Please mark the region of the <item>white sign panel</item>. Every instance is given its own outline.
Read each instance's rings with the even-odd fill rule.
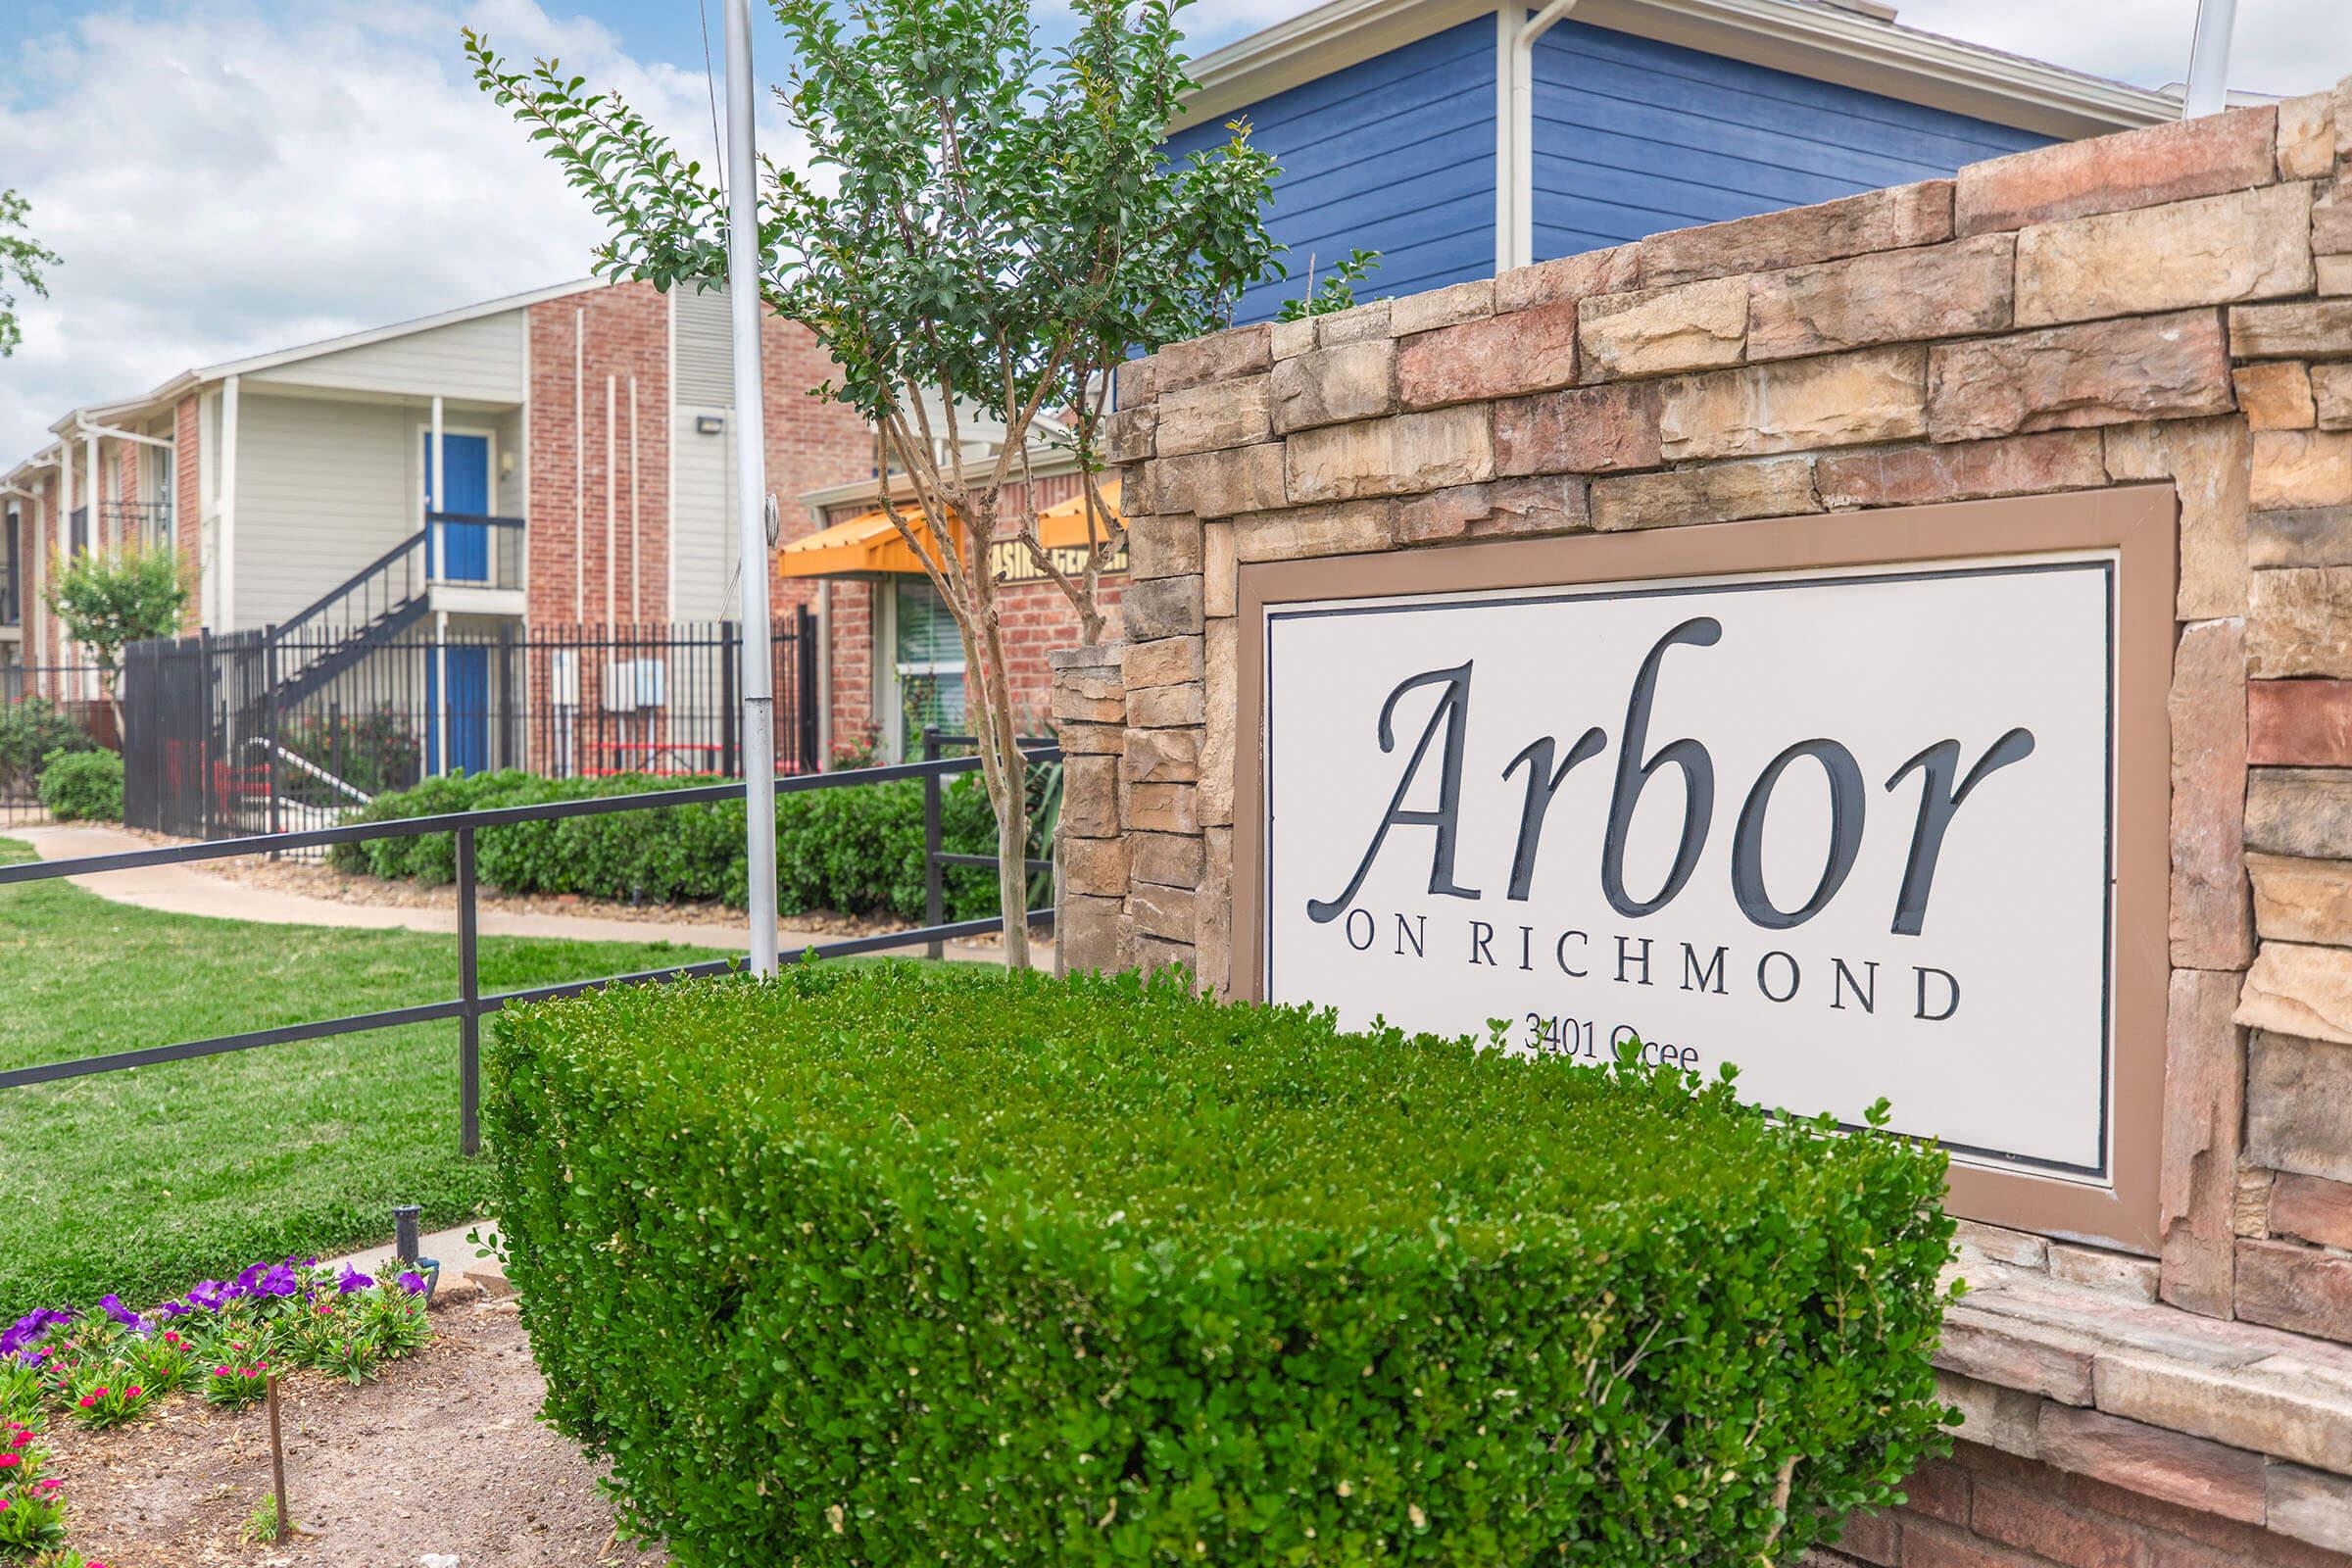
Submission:
[[[1883,1096],[1898,1129],[1943,1140],[1958,1159],[2097,1184],[2110,1177],[2116,556],[2100,554],[1269,606],[1264,626],[1265,997],[1335,1005],[1346,1021],[1482,1035],[1499,1017],[1513,1045],[1604,1062],[1621,1038],[1707,1076],[1731,1061],[1749,1100],[1854,1123]]]

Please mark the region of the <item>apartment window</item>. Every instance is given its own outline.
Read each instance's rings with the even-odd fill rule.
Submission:
[[[4,552],[0,552],[0,625],[15,625],[21,622],[22,599],[22,538],[23,518],[20,507],[12,503],[6,510]]]
[[[895,672],[905,756],[914,756],[925,726],[960,734],[965,724],[965,662],[961,638],[952,613],[932,584],[925,578],[903,576],[895,579]]]

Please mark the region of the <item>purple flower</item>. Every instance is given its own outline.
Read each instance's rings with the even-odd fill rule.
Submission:
[[[251,1286],[251,1294],[283,1298],[296,1295],[301,1285],[294,1269],[289,1262],[269,1266]]]
[[[138,1314],[123,1306],[118,1295],[110,1294],[100,1298],[98,1306],[118,1323],[136,1330],[142,1326],[142,1320]]]
[[[416,1271],[405,1271],[398,1276],[396,1283],[403,1290],[413,1295],[423,1295],[427,1287],[425,1279]]]
[[[76,1314],[56,1309],[36,1309],[18,1320],[4,1331],[0,1331],[0,1355],[17,1353],[45,1336],[51,1327],[73,1322]]]
[[[337,1295],[346,1295],[371,1288],[375,1282],[371,1277],[360,1273],[352,1266],[346,1264],[337,1282]]]

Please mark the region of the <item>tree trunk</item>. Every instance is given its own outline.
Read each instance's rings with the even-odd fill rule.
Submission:
[[[1005,967],[1023,969],[1030,964],[1026,913],[1026,770],[1019,749],[986,547],[994,532],[994,497],[968,502],[969,559],[979,564],[967,574],[968,613],[956,617],[966,660],[966,709],[982,765],[981,771],[998,825],[998,874]]]
[[[998,863],[1001,909],[1004,920],[1004,963],[1008,969],[1026,968],[1029,963],[1026,847],[1028,822],[1025,760],[1021,757],[1001,640],[992,615],[984,643],[985,731],[975,725],[975,737],[983,742],[984,758],[992,752],[999,760],[994,768],[984,767],[998,822]]]

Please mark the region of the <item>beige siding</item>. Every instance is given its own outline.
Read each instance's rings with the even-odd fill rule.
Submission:
[[[696,415],[722,412],[711,409],[679,408],[673,415],[674,478],[672,555],[672,615],[681,620],[731,618],[736,614],[735,564],[739,556],[734,519],[735,472],[735,435],[731,414],[724,435],[700,434],[695,427]]]
[[[416,530],[420,515],[421,424],[416,411],[394,405],[267,396],[248,383],[241,402],[238,435],[238,490],[234,535],[236,557],[234,625],[243,629],[285,619]]]
[[[497,515],[521,518],[525,514],[526,500],[522,438],[522,413],[517,409],[497,416],[487,421],[493,431],[492,510]],[[500,470],[511,457],[514,465],[512,472]],[[478,416],[467,416],[480,423]]]
[[[722,410],[732,406],[732,344],[729,294],[723,286],[700,292],[689,283],[672,291],[676,387],[673,400],[679,405]]]
[[[524,396],[524,311],[520,308],[302,360],[271,369],[247,373],[246,384],[276,383],[361,391],[398,393],[502,403],[520,402]]]

